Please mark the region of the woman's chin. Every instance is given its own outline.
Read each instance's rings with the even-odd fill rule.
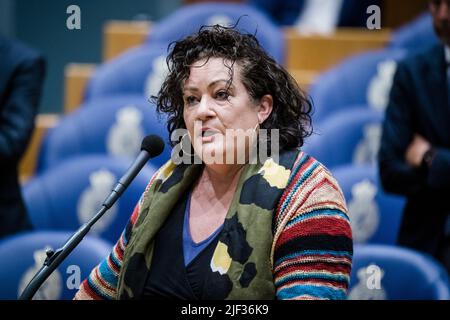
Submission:
[[[213,143],[207,143],[202,145],[202,161],[206,164],[223,164],[225,163],[224,158],[224,149],[219,146]]]

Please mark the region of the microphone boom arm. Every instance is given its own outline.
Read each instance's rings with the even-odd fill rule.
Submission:
[[[150,158],[158,155],[162,152],[164,145],[161,139],[156,136],[147,136],[142,143],[141,151],[133,163],[115,186],[108,197],[104,200],[102,207],[88,222],[84,224],[67,240],[63,246],[55,251],[51,250],[46,251],[47,257],[43,265],[28,284],[20,296],[18,300],[31,300],[37,291],[45,281],[51,274],[77,246],[83,239],[90,230],[93,225],[100,219],[107,210],[111,208]],[[155,145],[156,152],[149,152],[151,144]]]
[[[93,223],[90,223],[98,216],[97,220],[106,212],[107,208],[104,205],[90,222],[82,225],[74,235],[66,241],[66,243],[60,248],[55,251],[51,250],[46,251],[47,258],[41,268],[32,279],[24,290],[18,300],[31,300],[37,291],[45,281],[51,274],[64,260],[75,248],[83,239],[90,230]]]

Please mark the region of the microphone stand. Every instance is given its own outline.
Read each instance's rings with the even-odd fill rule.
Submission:
[[[117,200],[137,174],[149,159],[150,157],[149,153],[143,150],[138,156],[134,163],[130,167],[125,175],[121,178],[103,204],[102,207],[91,220],[84,224],[67,240],[63,246],[55,251],[51,250],[46,251],[47,258],[41,268],[32,279],[24,290],[18,300],[31,300],[39,288],[50,275],[74,249],[83,239],[90,230],[91,228]]]
[[[42,267],[41,268],[32,279],[24,290],[18,300],[31,300],[37,291],[49,276],[75,248],[83,239],[90,230],[93,224],[109,209],[104,206],[95,214],[97,215],[87,223],[83,224],[71,238],[69,238],[63,246],[55,251],[48,249],[46,252],[47,257]]]

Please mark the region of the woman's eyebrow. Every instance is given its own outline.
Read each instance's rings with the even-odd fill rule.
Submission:
[[[228,83],[229,81],[229,79],[219,79],[211,82],[208,86],[208,88],[209,88],[213,87],[222,82]],[[191,91],[192,92],[196,92],[200,91],[197,87],[193,86],[188,86],[184,88],[183,92]],[[234,88],[233,84],[231,83],[229,87],[230,89]]]
[[[183,92],[187,92],[190,91],[194,92],[198,92],[200,90],[196,87],[190,86],[189,87],[185,87],[183,90]]]
[[[224,82],[227,86],[227,90],[229,89],[233,90],[235,88],[232,82],[230,84],[230,80],[228,79],[219,79],[210,83],[208,86],[209,89],[215,86],[220,83]]]
[[[222,79],[217,79],[219,80],[215,80],[211,82],[208,86],[208,88],[212,87],[216,85],[221,82],[226,82],[226,83],[230,80]]]

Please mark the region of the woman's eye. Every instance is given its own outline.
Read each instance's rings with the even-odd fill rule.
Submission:
[[[187,96],[189,97],[185,98],[186,103],[189,105],[194,104],[196,101],[196,97],[194,96]]]
[[[227,100],[229,96],[229,93],[226,91],[220,91],[216,93],[216,98],[220,100]]]

